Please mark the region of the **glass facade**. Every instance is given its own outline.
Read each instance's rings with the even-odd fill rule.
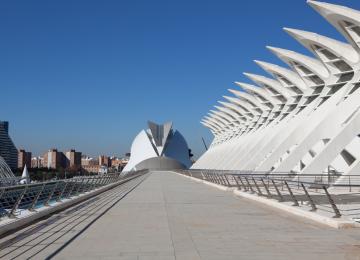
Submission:
[[[0,121],[0,155],[5,161],[9,167],[13,170],[17,168],[18,158],[18,151],[10,137],[8,132],[9,128],[9,126],[8,122],[2,121]]]

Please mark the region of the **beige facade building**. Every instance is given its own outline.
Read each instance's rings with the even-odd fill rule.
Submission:
[[[23,169],[26,164],[27,168],[31,168],[32,166],[31,162],[32,154],[31,152],[27,152],[23,149],[20,149],[18,153],[18,168]]]
[[[65,153],[66,161],[66,166],[71,168],[80,169],[81,167],[82,160],[81,159],[82,154],[81,152],[77,152],[73,149],[71,149],[71,150]]]
[[[47,162],[45,165],[44,158],[39,156],[40,157],[33,157],[31,160],[31,168],[40,168],[47,167]]]
[[[97,163],[96,165],[83,165],[82,168],[86,171],[90,173],[98,173],[100,169],[100,167]]]
[[[110,158],[104,155],[100,155],[99,158],[99,166],[102,166],[111,167],[111,162]]]
[[[45,168],[46,167],[50,169],[66,168],[66,160],[63,158],[65,157],[63,153],[58,151],[57,149],[51,149],[43,155]]]

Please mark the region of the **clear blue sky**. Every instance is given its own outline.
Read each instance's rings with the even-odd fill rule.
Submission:
[[[235,88],[233,81],[248,81],[241,72],[265,73],[252,62],[253,58],[281,64],[271,53],[265,49],[265,45],[287,48],[306,53],[305,49],[282,30],[283,26],[313,31],[335,38],[342,39],[335,29],[302,0],[247,1],[243,0],[184,0],[180,1],[158,0],[134,0],[110,1],[106,0],[16,1],[7,0],[0,3],[0,120],[10,120],[10,133],[16,145],[39,154],[52,147],[63,150],[74,148],[90,155],[105,154],[122,155],[130,149],[131,141],[138,132],[145,127],[148,119],[158,122],[172,120],[176,128],[182,132],[197,156],[203,152],[202,135],[209,144],[212,137],[198,122],[229,88]],[[332,3],[342,4],[360,10],[360,0],[333,0]]]

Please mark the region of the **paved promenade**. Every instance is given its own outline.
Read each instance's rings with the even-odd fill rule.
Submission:
[[[118,192],[109,205],[91,214],[81,224],[71,228],[67,235],[51,243],[44,242],[47,246],[34,255],[27,252],[17,256],[22,259],[31,256],[35,259],[43,259],[51,255],[54,259],[185,259],[304,259],[360,259],[360,231],[355,229],[345,230],[338,230],[305,221],[262,206],[209,186],[190,180],[171,172],[152,172],[142,183],[120,200],[115,200],[125,192],[117,187],[114,192]],[[12,235],[13,240],[17,236],[21,243],[22,230]],[[44,234],[44,230],[39,229],[31,236]],[[15,249],[22,244],[17,242],[9,247]],[[9,260],[17,254],[11,253],[4,257]],[[28,239],[27,247],[31,248],[31,240]],[[129,183],[128,191],[135,186]],[[99,217],[91,221],[95,214]],[[0,243],[6,243],[5,237]]]

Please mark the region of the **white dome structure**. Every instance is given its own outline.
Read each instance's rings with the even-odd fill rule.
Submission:
[[[179,131],[172,129],[172,121],[161,125],[149,121],[148,124],[149,129],[141,131],[134,140],[131,147],[131,154],[130,159],[123,172],[145,169],[181,169],[189,168],[192,164],[190,159],[188,146],[184,138]]]

